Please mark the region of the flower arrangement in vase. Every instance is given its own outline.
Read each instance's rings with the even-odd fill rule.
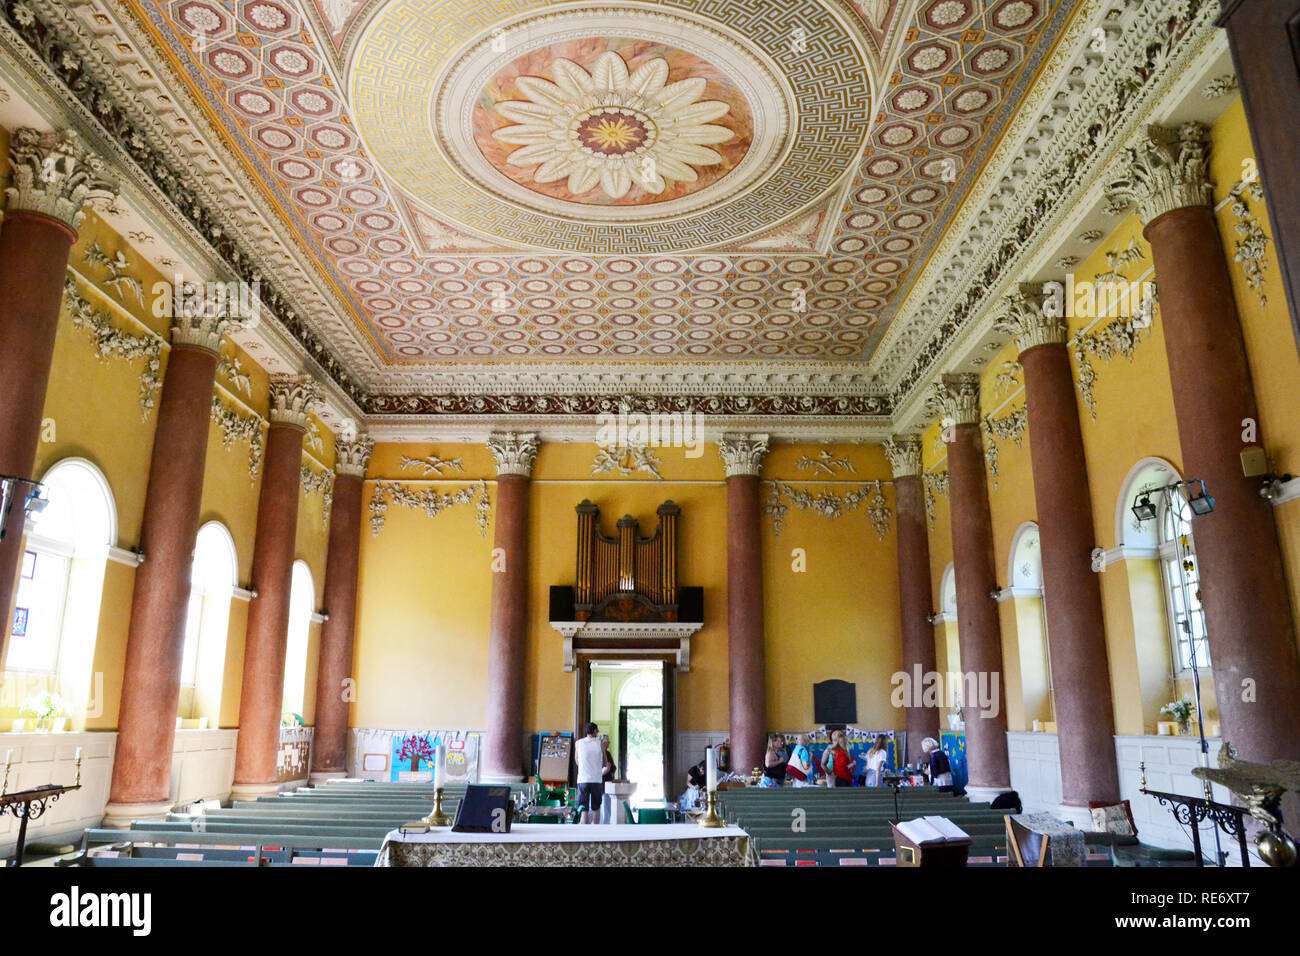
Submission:
[[[20,709],[20,714],[35,718],[36,729],[41,731],[62,730],[69,714],[66,702],[56,693],[51,690],[40,694],[33,694],[24,701]]]
[[[1160,713],[1171,717],[1177,722],[1181,733],[1185,735],[1189,733],[1191,717],[1193,708],[1193,701],[1185,695],[1178,700],[1168,703],[1162,707]]]
[[[400,761],[410,761],[410,768],[413,772],[419,770],[421,761],[428,762],[434,758],[435,753],[428,734],[408,734],[401,739],[397,756]]]

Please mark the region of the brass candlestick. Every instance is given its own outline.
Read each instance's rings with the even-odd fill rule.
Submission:
[[[435,801],[433,809],[424,822],[432,827],[443,827],[450,826],[452,822],[451,818],[442,810],[443,791],[442,787],[435,788]]]
[[[707,791],[706,813],[700,817],[698,822],[699,826],[707,828],[721,828],[726,826],[725,822],[717,812],[716,805],[717,796],[715,791]]]

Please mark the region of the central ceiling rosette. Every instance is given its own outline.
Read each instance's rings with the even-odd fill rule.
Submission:
[[[700,178],[695,168],[723,165],[723,156],[710,147],[737,138],[732,129],[712,123],[730,112],[727,102],[702,99],[708,82],[700,76],[669,82],[669,62],[656,56],[630,71],[619,52],[599,54],[589,71],[569,59],[555,59],[551,69],[552,82],[532,76],[520,77],[515,83],[527,100],[497,103],[496,111],[514,124],[495,130],[491,136],[503,143],[524,147],[509,154],[506,160],[511,166],[533,167],[532,179],[540,185],[566,179],[568,193],[577,201],[598,186],[608,200],[623,200],[635,185],[647,195],[662,196],[670,183],[694,184]]]
[[[648,255],[721,249],[748,240],[842,200],[870,126],[868,72],[854,33],[818,3],[807,0],[754,0],[751,21],[737,28],[732,0],[699,0],[576,6],[516,0],[511,16],[488,21],[470,16],[450,22],[416,0],[390,0],[368,22],[349,61],[348,87],[358,128],[368,151],[402,203],[409,227],[422,222],[427,235],[464,235],[466,248],[616,255]],[[808,46],[791,56],[789,21],[807,24]]]

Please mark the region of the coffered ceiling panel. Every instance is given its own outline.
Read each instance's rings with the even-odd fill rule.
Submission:
[[[171,0],[126,0],[240,158],[384,359],[409,371],[431,363],[489,361],[657,360],[688,362],[866,359],[1027,89],[1074,4],[1062,0],[673,0],[668,2],[548,3],[541,0]]]

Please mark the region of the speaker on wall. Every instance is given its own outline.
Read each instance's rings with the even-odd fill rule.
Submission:
[[[549,590],[549,621],[574,621],[575,588],[571,586],[551,586]]]
[[[691,586],[678,588],[678,621],[688,623],[703,623],[703,588],[698,586]]]

